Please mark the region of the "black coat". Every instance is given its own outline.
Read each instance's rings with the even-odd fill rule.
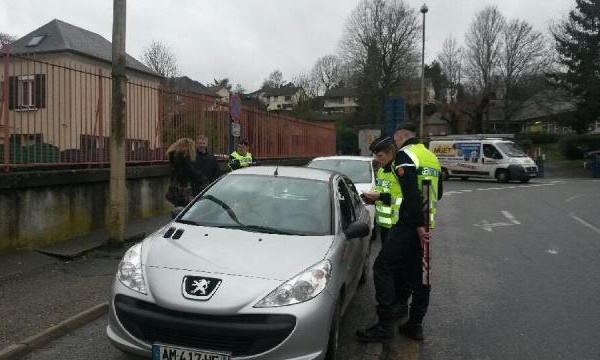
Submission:
[[[198,177],[198,173],[193,162],[190,157],[181,153],[169,153],[169,162],[171,170],[171,176],[179,183],[185,185],[190,185],[193,187],[196,182]]]
[[[206,152],[207,153],[197,152],[195,162],[195,168],[197,177],[195,182],[193,185],[193,190],[195,194],[218,178],[221,174],[220,168],[216,158],[213,154]]]

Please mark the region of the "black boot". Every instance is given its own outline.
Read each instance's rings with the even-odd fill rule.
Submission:
[[[417,341],[421,341],[424,339],[423,328],[422,324],[409,321],[399,327],[399,332],[403,335]]]
[[[400,304],[395,305],[396,309],[394,314],[394,318],[397,319],[402,319],[408,316],[409,312],[408,304],[404,303]]]
[[[356,332],[358,339],[363,342],[381,342],[392,339],[394,333],[391,324],[390,325],[378,323],[366,329],[358,329]]]

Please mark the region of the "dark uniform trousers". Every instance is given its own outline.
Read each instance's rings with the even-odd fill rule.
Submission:
[[[427,309],[429,302],[430,287],[422,285],[422,249],[416,228],[401,224],[397,224],[387,231],[387,236],[382,243],[382,247],[373,267],[377,306],[377,312],[380,322],[389,324],[394,320],[395,306],[398,302],[406,302],[412,291],[412,300],[409,315],[410,322],[421,323]]]

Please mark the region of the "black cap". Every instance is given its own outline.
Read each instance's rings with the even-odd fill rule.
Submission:
[[[406,130],[412,132],[416,132],[417,128],[415,124],[411,122],[402,122],[396,126],[395,131]]]
[[[369,147],[369,150],[374,153],[377,153],[389,147],[394,144],[393,139],[387,136],[382,136],[372,142]]]
[[[249,146],[249,141],[246,139],[242,139],[237,143],[240,145],[244,145]]]

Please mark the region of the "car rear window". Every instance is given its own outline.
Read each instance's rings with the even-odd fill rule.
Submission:
[[[307,167],[329,170],[339,172],[349,177],[353,183],[370,183],[372,179],[371,163],[367,161],[344,159],[325,159],[321,160],[313,160]]]

